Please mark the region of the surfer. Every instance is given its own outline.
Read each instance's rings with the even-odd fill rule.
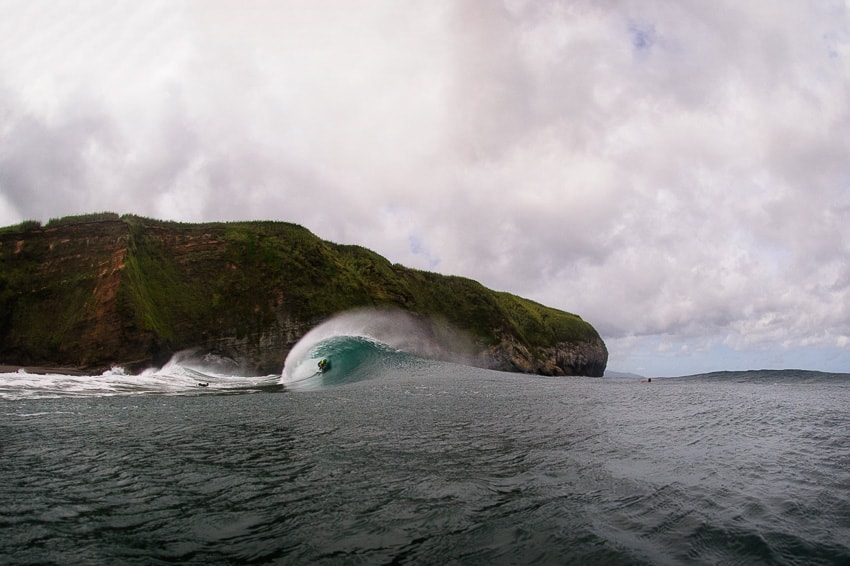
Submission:
[[[651,378],[647,378],[645,379],[641,379],[641,383],[651,383]]]
[[[203,383],[204,382],[199,382],[198,385],[200,387],[207,387],[209,386],[209,382]]]
[[[318,362],[318,367],[321,372],[327,371],[330,367],[330,363],[328,359],[324,358]]]

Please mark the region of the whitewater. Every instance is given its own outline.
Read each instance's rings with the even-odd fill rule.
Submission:
[[[850,375],[795,371],[731,372],[641,381],[622,378],[548,378],[489,371],[431,341],[408,322],[357,315],[320,326],[293,349],[279,375],[243,376],[232,359],[183,353],[165,367],[130,376],[119,368],[94,376],[0,373],[0,557],[4,564],[66,563],[451,564],[844,564],[850,561]],[[318,372],[318,359],[332,359],[330,371]]]

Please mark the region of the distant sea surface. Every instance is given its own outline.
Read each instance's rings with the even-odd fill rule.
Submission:
[[[137,377],[115,371],[92,377],[0,373],[0,563],[7,564],[566,564],[850,564],[850,376],[793,371],[736,372],[666,379],[553,378],[508,374],[418,358],[368,337],[340,335],[311,344],[281,375],[244,378],[178,363]],[[324,357],[332,361],[330,371],[317,373],[313,363]]]

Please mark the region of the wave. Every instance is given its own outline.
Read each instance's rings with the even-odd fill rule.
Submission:
[[[299,389],[314,389],[359,381],[398,371],[408,372],[417,364],[435,364],[434,360],[451,361],[464,361],[461,355],[442,344],[430,327],[408,315],[395,311],[364,310],[346,313],[329,320],[310,331],[293,347],[286,359],[281,378],[284,387]],[[322,359],[330,360],[330,369],[323,372],[319,370],[318,363]]]
[[[163,368],[146,370],[139,374],[128,374],[122,367],[115,367],[98,375],[76,375],[57,373],[31,373],[22,369],[11,373],[0,373],[0,399],[14,400],[71,397],[93,397],[123,395],[178,395],[240,393],[280,389],[279,375],[248,377],[241,376],[234,368],[235,362],[227,358],[208,354],[198,357],[192,352],[177,353]]]
[[[324,340],[315,345],[304,358],[286,364],[283,376],[283,382],[286,387],[297,389],[315,389],[355,382],[377,377],[393,370],[403,370],[418,362],[426,362],[412,354],[393,348],[379,341],[364,336],[335,336]],[[321,371],[318,364],[321,359],[329,360],[329,369]]]

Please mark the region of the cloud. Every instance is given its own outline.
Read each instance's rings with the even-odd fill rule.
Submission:
[[[818,347],[840,352],[850,339],[847,213],[850,209],[849,13],[844,2],[686,5],[652,2],[529,1],[408,3],[388,0],[362,4],[325,0],[317,2],[91,2],[68,8],[37,1],[11,6],[0,28],[0,219],[9,222],[97,210],[113,210],[188,221],[275,218],[301,223],[327,239],[367,246],[402,264],[469,277],[582,315],[604,332],[615,364],[636,365],[651,352],[683,364],[723,363],[717,356],[774,347],[789,352]]]

